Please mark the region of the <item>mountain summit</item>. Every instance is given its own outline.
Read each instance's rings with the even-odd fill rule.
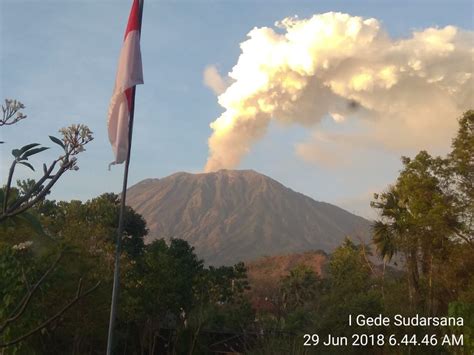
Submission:
[[[219,265],[252,260],[261,256],[304,251],[319,249],[330,252],[341,243],[345,236],[359,236],[366,239],[369,233],[369,221],[328,203],[319,202],[286,187],[271,178],[251,170],[220,170],[216,172],[195,174],[180,172],[161,179],[146,179],[129,188],[126,202],[146,219],[149,230],[148,242],[158,238],[179,238],[187,240],[195,249],[199,257],[203,258],[208,264]]]

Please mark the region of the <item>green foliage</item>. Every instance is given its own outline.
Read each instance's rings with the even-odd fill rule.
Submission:
[[[308,302],[314,300],[318,295],[320,279],[314,271],[308,267],[303,265],[299,265],[290,271],[289,275],[283,278],[281,282],[281,289],[285,306],[291,309],[303,306]]]
[[[349,238],[346,238],[342,245],[335,250],[331,257],[329,264],[330,281],[333,287],[336,287],[344,292],[347,288],[347,291],[352,290],[356,292],[366,290],[371,280],[370,268],[369,265],[364,258],[362,247],[353,243]]]
[[[134,310],[135,315],[140,314],[145,317],[152,316],[160,321],[167,316],[174,316],[174,321],[181,310],[189,311],[193,304],[193,284],[194,280],[202,270],[202,261],[198,260],[190,246],[182,240],[172,239],[169,246],[162,240],[158,240],[146,246],[145,252],[142,259],[137,262],[133,271],[133,286],[129,291],[137,300],[135,304],[141,308]]]
[[[40,285],[39,291],[32,295],[31,299],[26,305],[25,311],[21,312],[25,298],[44,273],[46,269],[50,267],[54,255],[48,254],[38,255],[35,251],[35,245],[30,240],[13,246],[3,243],[0,244],[0,272],[3,276],[0,280],[0,328],[6,327],[1,331],[0,343],[9,342],[19,337],[42,323],[52,312],[52,308],[44,308],[44,296],[43,292],[47,293],[50,289],[51,285],[50,280],[47,280]],[[13,353],[35,353],[36,348],[31,342],[27,343],[23,342],[10,347],[9,350]],[[7,319],[13,318],[18,312],[21,316],[15,318],[11,323],[7,323]]]
[[[0,320],[5,321],[16,308],[19,301],[26,291],[26,286],[23,275],[30,272],[29,268],[25,270],[27,266],[21,259],[28,259],[27,250],[21,252],[21,256],[9,246],[4,244],[0,246],[0,275],[3,275],[0,279]],[[0,339],[3,342],[11,340],[17,337],[25,328],[28,322],[34,317],[30,316],[22,319],[20,323],[17,323],[15,329],[8,327],[3,331]],[[29,347],[21,344],[10,349],[11,353],[16,353],[21,350],[26,351]]]
[[[451,332],[458,335],[462,334],[464,337],[464,344],[463,349],[468,353],[474,353],[474,303],[457,302],[453,302],[449,304],[448,312],[449,316],[458,317],[462,317],[464,321],[464,326],[460,328],[461,327],[452,327]]]
[[[62,148],[64,149],[65,148],[65,144],[59,139],[58,138],[53,136],[49,136],[50,140],[58,145]]]
[[[190,326],[194,327],[198,329],[205,327],[207,329],[232,331],[246,329],[253,322],[255,315],[248,300],[245,298],[245,294],[250,288],[247,278],[247,272],[244,263],[239,263],[232,266],[210,267],[202,270],[195,281],[193,289],[196,306],[190,314]]]
[[[457,135],[452,143],[452,150],[445,162],[447,167],[444,172],[444,187],[446,191],[454,197],[454,208],[459,217],[459,221],[461,226],[457,236],[472,245],[474,242],[474,149],[474,110],[468,110],[459,120],[459,129]]]
[[[462,256],[469,257],[461,249],[466,248],[467,254],[474,255],[473,224],[474,138],[473,131],[474,111],[468,111],[461,117],[459,131],[452,144],[453,150],[446,158],[434,158],[423,150],[413,158],[402,157],[403,168],[395,184],[385,192],[374,195],[373,207],[379,210],[380,219],[373,224],[374,235],[373,240],[379,254],[385,261],[390,261],[396,253],[402,257],[407,274],[409,299],[412,310],[417,309],[432,314],[439,312],[446,312],[449,301],[453,299],[453,282],[446,275],[454,276],[450,270],[461,270],[460,266],[467,262]],[[462,290],[462,286],[458,284],[456,290]],[[449,261],[451,268],[445,267]],[[459,275],[453,279],[459,279]]]
[[[41,293],[36,293],[22,318],[22,322],[17,322],[8,329],[3,341],[7,341],[30,330],[36,325],[53,315],[75,295],[80,278],[86,290],[100,280],[104,286],[94,291],[94,297],[88,297],[77,304],[61,317],[59,322],[54,322],[40,333],[17,346],[22,349],[32,348],[39,353],[60,354],[90,348],[99,349],[104,348],[110,302],[110,289],[112,278],[112,266],[114,243],[116,232],[119,200],[116,195],[106,194],[85,203],[74,201],[68,203],[43,200],[28,212],[36,215],[51,236],[52,240],[34,234],[31,226],[11,223],[14,219],[25,216],[25,212],[3,222],[0,237],[4,241],[6,250],[13,250],[12,246],[17,242],[19,246],[33,240],[33,245],[28,252],[28,264],[32,269],[25,269],[25,275],[32,280],[38,279],[33,270],[45,270],[50,260],[45,258],[51,248],[57,249],[60,245],[65,254],[62,260],[43,283],[41,287]],[[131,209],[127,209],[125,224],[123,272],[130,267],[130,258],[141,255],[144,247],[143,238],[146,233],[145,221]],[[35,182],[22,182],[20,189],[26,189]],[[24,276],[16,273],[13,277],[22,282]],[[11,297],[15,295],[13,289],[5,288]],[[7,268],[14,270],[21,270],[11,263]],[[21,299],[17,294],[14,298],[16,303]],[[21,297],[26,291],[25,287],[21,292]]]
[[[348,316],[358,314],[377,315],[382,311],[381,294],[372,273],[371,268],[372,267],[364,257],[364,249],[359,245],[354,244],[348,237],[341,246],[337,248],[331,256],[328,267],[328,286],[324,294],[320,313],[317,322],[317,326],[323,335],[329,333],[349,336],[354,333],[354,330],[348,326]],[[372,332],[368,329],[363,331]]]
[[[72,243],[86,245],[93,254],[106,254],[112,251],[117,233],[120,202],[118,195],[107,193],[85,202],[77,201],[53,203],[48,202],[39,206],[39,211],[44,217],[45,224],[51,232]],[[124,218],[124,235],[122,241],[122,249],[131,258],[137,257],[144,251],[144,237],[148,232],[144,219],[129,207],[126,207]]]

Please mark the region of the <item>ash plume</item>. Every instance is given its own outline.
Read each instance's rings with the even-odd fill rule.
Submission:
[[[224,111],[211,125],[213,131],[208,141],[209,155],[205,170],[214,171],[223,168],[234,168],[251,149],[253,144],[264,136],[271,120],[283,124],[297,124],[313,129],[326,116],[342,124],[354,118],[362,122],[364,141],[371,146],[376,145],[389,149],[440,147],[456,129],[456,117],[473,102],[473,32],[450,26],[414,31],[408,38],[392,39],[376,19],[351,16],[347,14],[331,12],[314,16],[308,19],[287,18],[275,24],[275,28],[264,27],[251,30],[246,41],[241,44],[242,54],[224,82],[231,83],[217,98]],[[296,154],[308,161],[317,161],[317,142],[311,141],[298,144]],[[217,82],[216,93],[224,88],[216,72],[207,72],[208,81]]]

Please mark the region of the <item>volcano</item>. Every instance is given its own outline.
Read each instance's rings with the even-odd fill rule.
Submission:
[[[359,239],[368,240],[370,232],[370,222],[329,203],[320,202],[295,191],[268,177],[252,170],[220,170],[216,172],[195,174],[180,172],[161,179],[146,179],[129,188],[127,194],[127,203],[145,218],[149,231],[146,242],[150,242],[158,238],[179,238],[188,241],[195,249],[197,255],[211,265],[229,265],[241,261],[249,261],[265,256],[319,250],[330,253],[349,235],[356,243]]]

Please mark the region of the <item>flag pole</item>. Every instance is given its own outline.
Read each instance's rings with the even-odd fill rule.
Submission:
[[[114,273],[112,295],[108,332],[107,349],[106,355],[113,355],[114,343],[115,322],[117,315],[117,307],[120,284],[120,265],[121,243],[124,227],[124,217],[126,205],[126,195],[132,142],[135,105],[135,98],[136,86],[132,86],[130,114],[129,120],[128,143],[127,155],[126,157],[120,203],[119,222],[116,239],[116,245],[114,267]],[[143,0],[139,0],[139,27],[141,32],[143,5]]]
[[[126,195],[131,148],[132,138],[135,97],[135,87],[133,87],[132,100],[132,109],[130,114],[129,127],[129,142],[127,156],[125,163],[124,173],[122,190],[120,202],[119,224],[116,239],[116,244],[114,268],[114,273],[112,295],[111,307],[109,323],[107,349],[107,355],[113,354],[113,347],[116,313],[120,281],[120,265],[121,245],[121,241],[123,233],[124,223],[124,218]]]

